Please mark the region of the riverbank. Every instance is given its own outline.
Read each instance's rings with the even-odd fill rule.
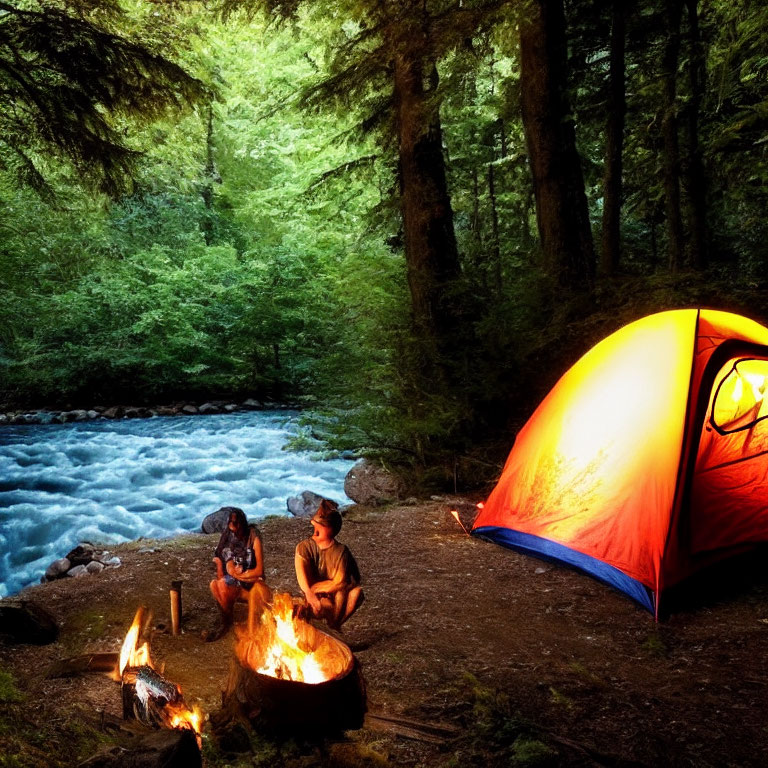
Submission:
[[[350,508],[340,538],[352,548],[363,572],[366,601],[342,633],[363,667],[370,711],[415,724],[409,733],[397,724],[388,730],[374,719],[344,742],[318,752],[254,743],[255,754],[224,759],[206,735],[206,765],[362,766],[611,765],[617,766],[762,765],[768,741],[764,720],[765,689],[768,682],[768,585],[755,581],[734,594],[720,594],[658,626],[644,610],[589,577],[466,536],[449,513],[457,507],[468,525],[474,498],[443,497],[406,506]],[[216,616],[207,587],[215,538],[197,534],[167,540],[134,542],[115,548],[122,567],[90,577],[35,586],[24,593],[52,610],[62,630],[58,643],[41,647],[0,647],[0,669],[12,677],[3,677],[4,714],[0,716],[0,754],[16,756],[17,766],[69,766],[92,753],[100,741],[118,738],[102,723],[121,714],[118,685],[101,675],[47,680],[44,671],[57,660],[84,653],[116,650],[139,603],[154,612],[153,657],[192,699],[209,712],[216,708],[230,665],[232,638],[203,644],[199,634]],[[296,592],[292,548],[308,533],[306,520],[269,518],[262,523],[268,581],[275,589]],[[170,636],[168,587],[173,579],[183,579],[184,632],[179,638]],[[443,726],[443,737],[433,738],[419,723]]]
[[[299,405],[257,400],[253,398],[248,398],[242,401],[214,400],[197,403],[181,401],[163,405],[148,406],[126,405],[114,405],[110,406],[96,405],[90,408],[42,409],[24,410],[20,409],[0,411],[0,425],[38,425],[92,421],[99,419],[117,420],[124,419],[149,418],[156,416],[205,415],[257,410],[299,410]]]
[[[17,592],[22,587],[38,581],[52,563],[84,541],[111,550],[115,543],[143,536],[158,538],[198,530],[204,517],[224,505],[241,507],[253,519],[289,514],[287,500],[306,489],[345,504],[344,482],[355,460],[311,450],[312,444],[293,411],[251,410],[234,413],[93,421],[61,425],[8,427],[0,431],[0,596]],[[300,440],[304,451],[285,450],[294,440]]]

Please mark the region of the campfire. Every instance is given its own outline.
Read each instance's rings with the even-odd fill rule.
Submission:
[[[275,732],[292,730],[334,732],[361,727],[366,708],[364,686],[357,662],[348,646],[296,616],[293,599],[288,593],[276,593],[269,605],[261,606],[258,613],[251,605],[247,624],[239,629],[235,651],[236,661],[223,697],[224,708],[248,719],[256,727]]]
[[[340,676],[350,671],[354,662],[352,654],[348,647],[316,629],[306,622],[295,617],[292,597],[286,593],[277,593],[270,605],[264,607],[259,618],[250,614],[246,631],[240,631],[236,651],[237,657],[243,664],[259,674],[290,681],[312,684],[318,684]]]
[[[180,687],[162,676],[152,665],[148,643],[142,641],[146,625],[144,608],[139,607],[121,648],[116,676],[122,684],[123,718],[136,719],[151,726],[194,731],[200,745],[202,716],[198,708],[189,708],[185,702]]]

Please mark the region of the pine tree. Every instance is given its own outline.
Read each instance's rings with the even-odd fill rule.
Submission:
[[[38,192],[50,194],[48,157],[66,158],[75,168],[79,180],[112,195],[124,188],[137,153],[127,142],[125,119],[152,119],[203,95],[203,85],[167,58],[119,31],[123,16],[117,3],[88,0],[35,0],[28,2],[1,0],[0,5],[0,169],[12,172],[20,184],[33,186]]]

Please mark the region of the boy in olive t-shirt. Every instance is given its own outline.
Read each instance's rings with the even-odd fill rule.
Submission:
[[[329,627],[338,630],[351,616],[363,602],[364,596],[360,583],[361,579],[359,569],[353,556],[346,546],[336,541],[335,537],[341,529],[342,519],[334,502],[323,500],[311,520],[313,535],[298,544],[295,551],[295,569],[298,582],[306,600],[310,616],[327,621]]]

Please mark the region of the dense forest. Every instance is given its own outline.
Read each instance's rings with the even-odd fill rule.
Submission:
[[[311,433],[335,447],[382,455],[464,482],[495,472],[512,434],[555,380],[595,342],[624,323],[656,310],[702,305],[739,311],[765,321],[768,250],[768,9],[753,0],[387,0],[178,0],[0,0],[0,400],[6,408],[244,396],[268,397],[304,404]]]

